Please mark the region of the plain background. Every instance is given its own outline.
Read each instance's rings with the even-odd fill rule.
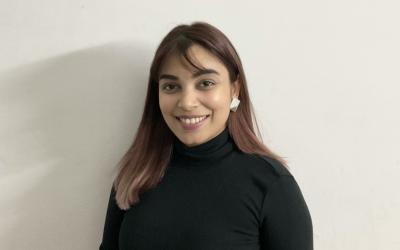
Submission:
[[[1,0],[0,8],[0,249],[47,250],[78,250],[97,249],[101,240],[113,168],[132,142],[142,111],[151,60],[160,41],[176,24],[206,21],[220,29],[230,38],[243,62],[251,96],[265,143],[282,156],[286,157],[307,202],[313,219],[315,249],[334,250],[400,250],[398,231],[400,223],[400,198],[399,192],[400,162],[399,156],[400,126],[400,65],[399,2],[386,0],[226,1],[110,1],[45,0],[41,1]]]

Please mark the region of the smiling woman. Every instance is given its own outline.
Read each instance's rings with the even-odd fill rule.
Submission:
[[[173,250],[240,250],[313,250],[313,232],[311,216],[301,190],[284,159],[270,150],[255,133],[256,120],[249,96],[245,75],[238,54],[226,36],[214,26],[204,22],[196,22],[189,25],[179,25],[172,29],[161,42],[155,54],[151,67],[143,116],[132,145],[118,164],[117,173],[111,188],[100,249]]]
[[[180,54],[176,52],[168,56],[165,60],[161,69],[159,81],[161,87],[159,91],[159,106],[165,122],[179,140],[190,146],[194,146],[209,140],[222,132],[228,125],[228,119],[231,99],[239,96],[239,88],[238,79],[231,84],[228,70],[220,60],[201,46],[195,44],[188,49],[188,55],[201,65],[202,69],[193,68],[184,61]],[[173,86],[173,90],[165,90],[164,85]],[[213,84],[204,86],[208,82]]]

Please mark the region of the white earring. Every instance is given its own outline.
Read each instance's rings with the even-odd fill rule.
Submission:
[[[231,102],[230,106],[230,110],[234,111],[235,112],[236,112],[238,105],[239,107],[240,100],[238,98],[234,97]]]

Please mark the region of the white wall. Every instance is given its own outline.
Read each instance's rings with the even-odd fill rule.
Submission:
[[[156,47],[164,35],[175,25],[199,20],[209,22],[222,30],[231,40],[241,56],[265,141],[273,149],[288,159],[293,173],[301,187],[313,218],[315,249],[336,250],[391,250],[400,249],[398,234],[400,203],[399,186],[400,168],[400,111],[400,65],[399,2],[394,0],[266,1],[100,1],[52,0],[32,1],[0,1],[0,249],[71,249],[78,250],[97,249],[101,239],[111,179],[111,170],[130,144],[140,118],[146,89],[149,66]]]

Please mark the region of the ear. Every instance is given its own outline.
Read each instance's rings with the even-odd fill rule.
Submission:
[[[234,97],[238,97],[240,92],[240,86],[238,78],[231,86],[231,95],[232,99]]]

